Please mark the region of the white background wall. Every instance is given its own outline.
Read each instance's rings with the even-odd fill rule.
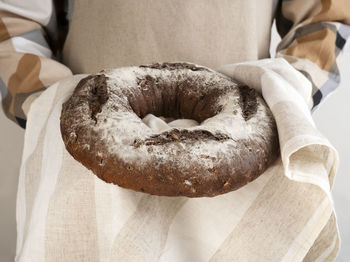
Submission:
[[[313,115],[316,123],[320,130],[332,143],[339,150],[340,160],[340,167],[335,182],[333,193],[342,242],[342,248],[336,262],[345,262],[350,261],[350,174],[348,174],[350,169],[350,112],[350,50],[345,55],[341,67],[342,83],[336,92],[325,101]],[[6,118],[0,108],[0,209],[3,213],[0,213],[0,262],[12,261],[15,253],[16,235],[16,225],[15,214],[16,194],[20,162],[23,145],[24,131]],[[279,40],[278,36],[274,30],[272,37],[272,53]]]

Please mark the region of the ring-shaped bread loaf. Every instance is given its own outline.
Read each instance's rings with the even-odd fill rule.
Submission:
[[[238,189],[262,174],[279,153],[277,129],[273,116],[261,96],[254,90],[246,86],[238,84],[230,78],[207,67],[185,62],[170,62],[103,70],[96,74],[87,76],[79,82],[70,98],[63,104],[60,123],[62,136],[66,148],[72,156],[104,181],[116,184],[122,187],[151,194],[164,196],[211,197]],[[143,117],[150,113],[154,115],[179,119],[183,118],[196,120],[200,125],[187,128],[174,128],[161,132],[155,132],[142,121]]]

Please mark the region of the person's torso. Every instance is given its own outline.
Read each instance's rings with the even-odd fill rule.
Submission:
[[[75,0],[74,11],[69,31],[63,52],[64,62],[76,73],[94,73],[106,68],[146,64],[154,62],[164,62],[187,61],[214,68],[224,64],[269,57],[270,33],[277,0],[134,0]]]

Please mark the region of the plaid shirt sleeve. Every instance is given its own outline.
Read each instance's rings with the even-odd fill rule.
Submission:
[[[281,0],[277,12],[276,19],[277,29],[282,39],[277,48],[276,56],[285,58],[289,62],[298,70],[304,74],[311,82],[313,86],[312,94],[313,98],[312,110],[314,110],[323,102],[325,98],[337,88],[340,82],[340,76],[338,67],[341,59],[341,53],[350,34],[350,0],[314,0],[310,1],[300,0]]]
[[[55,7],[51,0],[43,0],[40,4],[40,9],[36,3],[29,1],[19,1],[0,2],[0,86],[2,107],[6,115],[22,127],[25,128],[27,112],[32,101],[47,87],[59,80],[72,74],[70,70],[65,66],[57,61],[55,50],[60,46],[57,45],[60,39],[58,31],[57,20],[60,16],[56,16]],[[54,38],[55,42],[50,40],[50,36]]]

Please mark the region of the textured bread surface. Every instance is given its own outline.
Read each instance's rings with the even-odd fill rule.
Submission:
[[[209,68],[194,64],[183,62],[165,63],[107,69],[82,79],[76,87],[72,95],[62,106],[61,121],[61,132],[66,148],[72,156],[104,181],[116,184],[122,187],[146,193],[165,196],[210,197],[236,190],[261,175],[278,155],[279,151],[277,129],[271,112],[260,95],[253,89],[238,84],[230,78]],[[141,121],[149,113],[159,116],[177,119],[183,118],[196,120],[200,125],[187,128],[174,128],[161,132],[156,132]]]

